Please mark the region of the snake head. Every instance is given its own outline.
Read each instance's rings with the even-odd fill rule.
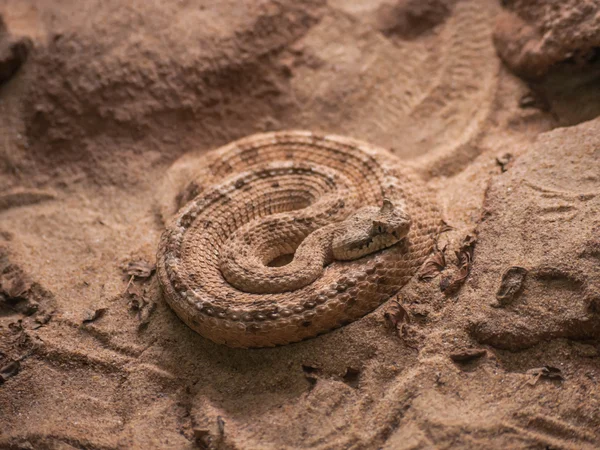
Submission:
[[[372,225],[372,229],[371,233],[373,237],[378,236],[389,236],[390,239],[395,239],[395,243],[406,237],[410,229],[412,222],[410,216],[403,205],[398,204],[394,205],[389,199],[384,198],[382,206],[377,215],[373,218]]]
[[[339,230],[333,238],[332,247],[334,259],[341,260],[351,260],[359,258],[394,245],[407,236],[411,225],[411,218],[402,203],[393,204],[389,199],[384,199],[382,207],[368,206],[360,209],[339,225]]]

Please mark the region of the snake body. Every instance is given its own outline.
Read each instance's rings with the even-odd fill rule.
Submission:
[[[173,217],[162,235],[157,256],[157,274],[167,302],[187,325],[207,339],[233,347],[264,347],[287,344],[309,338],[351,322],[373,310],[401,288],[414,274],[432,248],[441,224],[433,194],[416,175],[388,151],[351,138],[300,131],[287,131],[252,135],[205,154],[190,181],[195,195]]]

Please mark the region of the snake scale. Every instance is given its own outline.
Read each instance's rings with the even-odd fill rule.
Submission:
[[[168,304],[189,327],[212,341],[232,347],[268,347],[300,341],[352,322],[375,309],[408,282],[430,252],[439,233],[441,222],[433,194],[415,174],[388,151],[351,138],[303,131],[285,131],[257,134],[236,141],[203,155],[188,186],[195,195],[173,215],[161,238],[157,256],[158,278]]]

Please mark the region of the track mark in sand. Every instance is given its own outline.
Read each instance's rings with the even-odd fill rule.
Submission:
[[[556,204],[544,207],[540,206],[539,211],[542,220],[551,222],[559,220],[569,221],[575,218],[577,214],[577,209],[575,206],[567,204]]]
[[[600,336],[600,328],[596,319],[590,310],[594,293],[587,275],[575,269],[548,264],[543,264],[530,269],[521,296],[509,304],[492,305],[496,307],[486,318],[474,322],[470,331],[474,339],[480,343],[503,349],[514,351],[530,348],[545,340],[564,338],[578,340],[594,339]]]
[[[143,347],[139,345],[131,346],[124,346],[105,341],[105,337],[98,338],[95,332],[88,335],[100,341],[100,346],[92,348],[81,347],[81,338],[65,339],[64,326],[60,335],[60,342],[56,342],[51,335],[43,335],[43,339],[33,338],[33,354],[47,363],[59,369],[66,370],[72,365],[93,368],[93,371],[109,375],[114,374],[128,375],[133,372],[142,372],[151,375],[155,378],[167,381],[171,381],[176,378],[175,374],[155,363],[140,360],[144,351],[150,348],[152,343]],[[53,324],[60,324],[60,321],[54,321]]]
[[[116,355],[111,355],[106,353],[93,355],[81,349],[71,348],[64,346],[62,347],[57,344],[44,340],[38,339],[34,339],[32,349],[33,355],[56,368],[67,370],[69,366],[91,367],[94,372],[106,374],[125,374],[124,366],[132,360]]]
[[[364,12],[349,12],[345,6],[335,10],[335,20],[328,16],[296,44],[294,74],[292,88],[302,109],[303,125],[317,119],[322,127],[333,130],[343,126],[343,132],[357,136],[377,136],[379,143],[391,148],[402,157],[413,158],[424,174],[445,169],[445,173],[459,170],[480,152],[476,145],[465,146],[480,136],[483,125],[493,108],[500,65],[491,41],[491,26],[497,6],[466,0],[455,3],[449,15],[415,39],[406,39],[377,23],[377,8],[364,6]],[[391,20],[391,28],[405,16]],[[396,2],[395,8],[403,8],[404,3]],[[461,161],[456,164],[457,154]]]
[[[531,271],[532,276],[543,283],[546,288],[553,290],[559,289],[566,290],[573,292],[579,292],[586,286],[582,276],[573,270],[566,268],[560,268],[547,265],[543,265]]]
[[[426,124],[433,130],[427,138],[433,145],[431,166],[444,166],[460,149],[478,136],[484,122],[490,113],[495,95],[499,65],[495,58],[491,42],[490,24],[493,14],[479,2],[458,2],[455,6],[452,14],[443,28],[440,41],[444,49],[437,54],[442,54],[441,68],[428,88],[411,108],[409,115],[419,123]],[[468,157],[474,158],[476,153]]]
[[[454,11],[441,30],[439,37],[441,60],[434,61],[438,71],[431,73],[423,55],[412,56],[402,63],[404,68],[395,81],[406,86],[404,90],[405,96],[402,110],[408,115],[422,123],[440,124],[438,132],[448,133],[454,128],[463,133],[479,129],[481,116],[486,116],[491,103],[497,65],[493,58],[485,58],[493,52],[489,41],[491,33],[487,25],[490,21],[490,14],[476,2],[460,2],[454,7]],[[423,80],[427,80],[427,84],[422,87]],[[464,112],[455,116],[455,112]]]
[[[556,198],[568,201],[573,200],[587,201],[592,199],[599,195],[600,195],[600,191],[586,192],[576,192],[559,190],[538,184],[528,180],[524,180],[524,184],[532,190],[539,193],[540,197],[543,198],[555,199]]]
[[[483,95],[481,88],[493,80],[487,72],[495,64],[485,63],[484,54],[491,52],[488,39],[491,34],[487,25],[489,21],[489,14],[478,5],[472,2],[465,2],[456,4],[454,12],[440,33],[442,61],[436,61],[440,68],[429,85],[409,106],[408,111],[411,116],[426,119],[437,114],[444,122],[451,121],[452,117],[445,117],[439,112],[447,107],[458,108],[457,101],[466,102],[471,102],[473,93]],[[474,63],[478,60],[484,62],[481,66]],[[476,104],[477,109],[481,109],[482,104]],[[415,74],[407,74],[412,78]],[[432,80],[431,76],[426,79]]]
[[[597,448],[598,440],[594,435],[565,421],[547,415],[535,414],[531,415],[523,414],[517,419],[520,425],[506,424],[506,427],[512,429],[520,435],[532,441],[537,444],[543,445],[547,448],[575,449],[590,450]]]
[[[56,194],[50,191],[31,189],[16,189],[1,193],[0,194],[0,212],[18,207],[31,205],[47,201],[56,199]]]
[[[0,440],[0,448],[16,448],[20,449],[37,448],[65,448],[63,449],[77,448],[93,450],[117,450],[120,446],[111,446],[93,442],[91,439],[83,439],[72,437],[68,434],[64,433],[28,433],[15,437],[11,437]]]
[[[536,194],[534,205],[541,220],[548,222],[567,221],[573,220],[578,214],[582,203],[595,198],[600,192],[574,192],[558,190],[526,180],[523,184]]]

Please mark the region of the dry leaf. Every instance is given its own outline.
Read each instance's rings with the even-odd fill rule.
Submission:
[[[220,436],[222,437],[224,435],[225,427],[225,422],[222,417],[223,416],[217,416],[217,424]]]
[[[529,91],[522,96],[519,100],[519,107],[523,109],[528,108],[534,108],[546,112],[550,111],[551,106],[548,100],[540,93],[532,91]]]
[[[440,234],[446,232],[450,231],[454,229],[454,227],[448,224],[443,220],[442,221],[442,226],[440,230]]]
[[[445,269],[446,266],[445,253],[446,246],[441,251],[436,247],[433,254],[425,263],[421,269],[417,279],[424,281],[432,279],[436,277],[439,273]]]
[[[0,384],[2,384],[10,378],[14,376],[19,372],[20,368],[20,362],[15,360],[10,362],[1,368],[0,369]]]
[[[542,378],[549,379],[553,379],[561,381],[565,380],[564,379],[560,369],[550,366],[544,366],[539,368],[534,368],[527,371],[526,374],[532,377],[526,382],[533,386]]]
[[[198,445],[201,449],[209,449],[213,447],[212,445],[213,439],[211,435],[210,436],[210,431],[206,429],[194,428],[193,431],[195,440]]]
[[[387,310],[384,314],[384,317],[389,321],[396,331],[399,337],[402,337],[404,333],[404,328],[405,324],[410,323],[410,318],[409,314],[405,308],[395,299],[391,303]]]
[[[513,155],[510,153],[506,153],[501,156],[496,158],[496,163],[500,166],[501,170],[501,172],[505,173],[507,169],[513,158]]]
[[[458,270],[451,276],[442,278],[440,281],[440,288],[442,292],[447,295],[450,295],[458,291],[468,276],[471,270],[474,247],[476,240],[473,236],[467,235],[460,250],[455,253],[457,260],[457,264]]]
[[[150,322],[150,318],[153,313],[157,307],[157,303],[153,302],[146,302],[142,307],[139,312],[139,317],[140,323],[137,330],[142,331],[147,328]]]
[[[132,276],[137,278],[144,279],[150,277],[154,273],[155,269],[155,265],[148,262],[144,260],[138,260],[136,261],[129,261],[126,265],[122,266],[122,269],[127,276]]]
[[[507,269],[506,269],[502,276],[501,284],[496,294],[496,298],[500,306],[503,306],[509,303],[518,296],[522,289],[525,278],[528,272],[524,267],[513,266]]]
[[[134,283],[129,283],[126,289],[125,294],[129,297],[130,305],[131,309],[135,311],[139,311],[143,306],[146,302],[144,298],[144,289],[138,285]]]

